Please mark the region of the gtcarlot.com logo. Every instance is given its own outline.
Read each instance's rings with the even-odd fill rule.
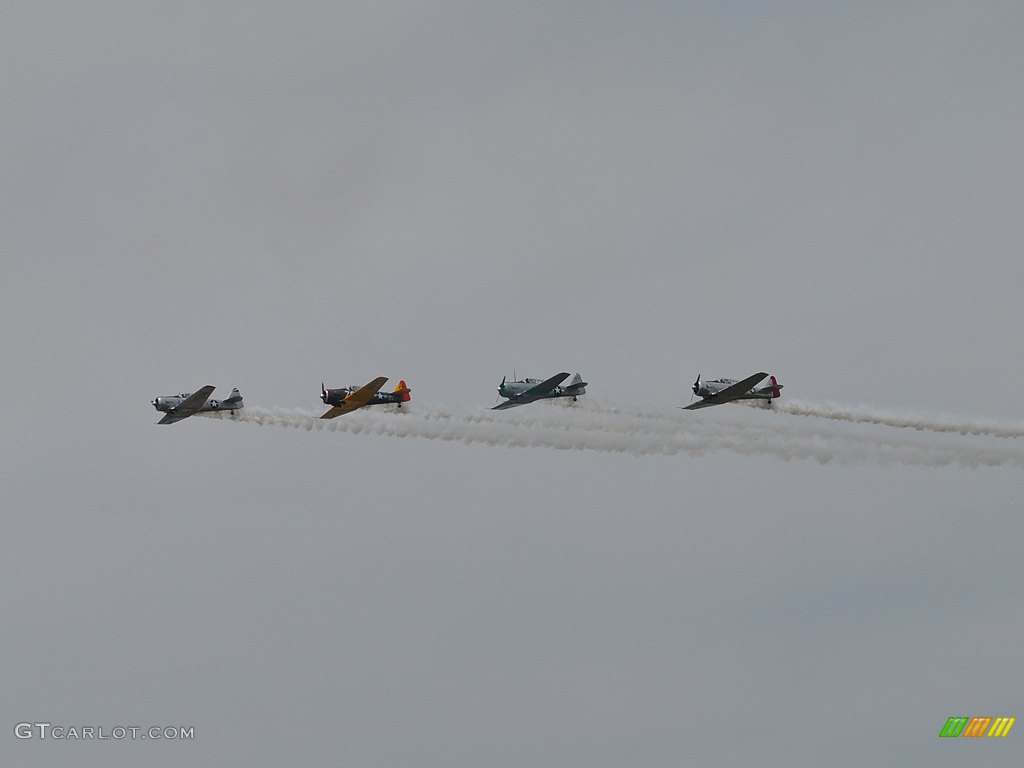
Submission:
[[[14,734],[18,739],[55,740],[101,740],[105,741],[140,740],[194,740],[194,726],[183,727],[173,726],[99,726],[54,724],[49,722],[19,722],[14,727]]]
[[[1016,717],[976,717],[957,716],[948,718],[939,735],[943,738],[979,738],[983,737],[1000,738],[1008,735],[1015,722]]]

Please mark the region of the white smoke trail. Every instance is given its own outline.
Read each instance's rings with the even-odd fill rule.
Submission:
[[[315,413],[299,409],[245,407],[234,419],[242,422],[302,429],[398,437],[408,437],[512,447],[545,447],[562,450],[584,450],[642,455],[702,455],[714,452],[730,452],[743,455],[766,454],[782,460],[809,459],[824,463],[936,466],[959,465],[965,467],[996,466],[1024,467],[1024,452],[1005,446],[988,446],[969,439],[936,441],[935,437],[857,431],[807,421],[787,423],[763,418],[735,420],[693,418],[694,414],[636,414],[618,409],[562,407],[542,404],[507,412],[418,405],[398,412],[378,408],[357,412],[332,420],[320,420]]]
[[[785,402],[776,402],[772,409],[782,413],[838,421],[879,425],[930,432],[1006,438],[1024,438],[1024,424],[1018,423],[1002,424],[989,421],[969,421],[930,417],[918,414],[899,414],[892,412],[875,410],[866,407],[846,406],[829,403],[813,403],[789,400]]]
[[[967,420],[950,416],[940,417],[911,413],[899,413],[862,406],[844,405],[826,402],[816,403],[794,400],[775,400],[770,408],[765,408],[761,401],[740,401],[732,405],[745,405],[769,413],[781,413],[843,422],[869,424],[919,431],[962,435],[1007,438],[1024,438],[1024,422],[1001,423],[983,420]],[[583,407],[601,413],[630,415],[641,418],[678,421],[693,417],[681,410],[671,411],[664,409],[636,407],[618,408],[590,401]]]

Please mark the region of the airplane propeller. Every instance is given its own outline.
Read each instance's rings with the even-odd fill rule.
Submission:
[[[693,397],[699,393],[700,387],[700,373],[694,383],[692,387],[693,394],[691,397],[691,402],[693,401]]]

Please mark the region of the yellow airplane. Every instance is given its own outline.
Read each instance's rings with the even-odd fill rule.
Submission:
[[[407,386],[405,381],[401,380],[394,390],[388,394],[379,392],[389,377],[378,377],[361,387],[355,386],[332,389],[326,388],[322,382],[321,398],[325,404],[333,406],[319,418],[330,419],[370,405],[394,403],[401,407],[402,403],[410,401],[410,390]]]

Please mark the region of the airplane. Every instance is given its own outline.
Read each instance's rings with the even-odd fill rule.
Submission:
[[[411,401],[410,390],[402,379],[391,393],[379,393],[380,390],[389,377],[378,377],[361,387],[355,386],[333,389],[327,389],[322,382],[322,391],[321,398],[324,403],[333,406],[319,418],[324,419],[331,419],[369,405],[396,403],[400,409],[403,402]]]
[[[769,407],[773,399],[781,396],[782,385],[778,383],[774,375],[770,376],[771,384],[760,388],[754,387],[770,374],[763,372],[758,372],[740,381],[729,379],[719,379],[702,382],[699,374],[693,386],[693,393],[703,399],[681,408],[685,410],[693,410],[722,404],[739,400],[764,400]]]
[[[504,376],[498,388],[499,395],[509,400],[496,406],[491,410],[500,410],[527,404],[540,399],[566,397],[572,397],[574,402],[579,395],[585,394],[587,383],[583,381],[579,373],[575,374],[566,387],[559,386],[571,375],[566,372],[562,372],[544,381],[537,379],[528,378],[507,382]]]
[[[156,397],[151,403],[157,410],[165,413],[164,417],[157,424],[172,424],[198,413],[225,410],[229,410],[233,416],[236,410],[243,408],[243,401],[238,389],[233,389],[229,398],[220,401],[209,398],[216,387],[208,385],[193,393],[181,393],[177,395]]]

